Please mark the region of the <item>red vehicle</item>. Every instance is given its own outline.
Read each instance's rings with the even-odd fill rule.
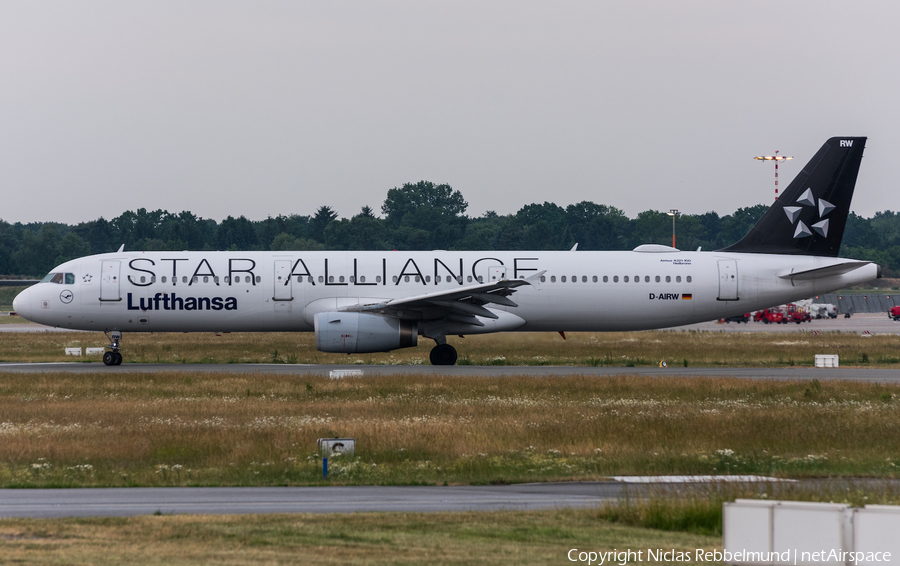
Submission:
[[[805,322],[811,322],[812,318],[808,309],[800,307],[792,303],[787,305],[787,322],[794,322],[798,324]]]
[[[786,323],[784,319],[784,314],[778,308],[771,308],[758,311],[754,316],[754,320],[763,322],[766,324],[773,323],[777,324]]]
[[[900,306],[894,306],[889,309],[888,313],[889,317],[896,321],[900,321]]]

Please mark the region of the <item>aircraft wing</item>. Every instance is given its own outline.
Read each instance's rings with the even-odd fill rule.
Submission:
[[[348,305],[337,310],[352,312],[361,312],[384,315],[402,319],[425,320],[447,319],[477,326],[485,326],[477,317],[497,319],[497,315],[483,305],[494,304],[516,308],[518,304],[509,298],[520,286],[533,285],[546,271],[542,271],[526,279],[508,280],[477,284],[376,303],[356,305]]]

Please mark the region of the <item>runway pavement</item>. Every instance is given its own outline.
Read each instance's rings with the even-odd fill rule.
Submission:
[[[157,514],[260,514],[285,513],[423,512],[482,511],[593,507],[624,496],[639,497],[649,495],[682,496],[693,492],[705,494],[736,482],[744,488],[764,490],[766,484],[788,482],[805,488],[895,490],[900,486],[900,480],[882,479],[822,479],[788,480],[755,476],[624,476],[613,481],[540,483],[487,486],[332,486],[308,487],[128,488],[35,489],[0,489],[0,518],[48,518],[102,516],[106,517]]]
[[[172,514],[334,513],[383,511],[390,512],[488,511],[506,509],[535,509],[594,506],[605,500],[617,498],[625,487],[624,483],[613,481],[509,485],[505,486],[398,486],[207,488],[137,488],[0,490],[0,517],[30,517],[39,518],[93,516],[131,516],[157,513]]]
[[[148,364],[126,363],[120,366],[107,367],[101,363],[56,362],[52,363],[0,363],[0,373],[17,372],[29,373],[60,372],[79,374],[98,372],[125,374],[165,372],[214,372],[244,374],[262,373],[301,376],[332,376],[332,372],[351,370],[362,373],[358,377],[369,377],[410,374],[440,376],[466,377],[481,376],[498,377],[515,375],[542,378],[576,375],[598,377],[621,375],[644,375],[664,377],[716,377],[720,376],[764,380],[847,380],[886,383],[900,382],[900,372],[892,369],[840,368],[770,368],[670,367],[665,368],[649,367],[522,366],[441,366],[419,365],[366,366],[358,365],[252,364]]]

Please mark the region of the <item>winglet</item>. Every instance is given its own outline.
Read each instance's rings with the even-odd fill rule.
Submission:
[[[122,253],[124,250],[125,244],[123,243],[117,251],[116,253]]]
[[[530,284],[536,289],[538,289],[541,282],[541,278],[546,272],[546,270],[542,270],[526,278],[525,281]]]

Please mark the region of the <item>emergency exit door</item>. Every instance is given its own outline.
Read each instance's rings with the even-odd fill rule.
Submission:
[[[733,260],[719,260],[718,265],[719,281],[718,300],[726,301],[739,300],[738,289],[737,261]]]

